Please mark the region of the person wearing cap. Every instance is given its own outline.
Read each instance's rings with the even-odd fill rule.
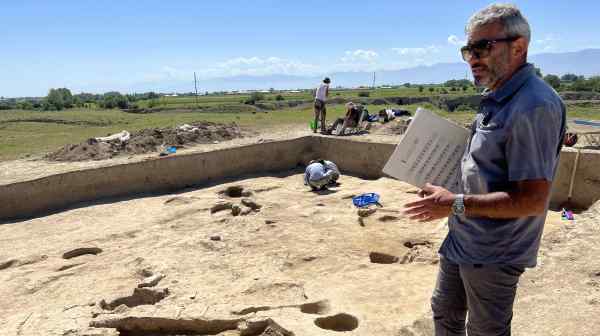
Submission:
[[[460,176],[458,191],[454,193],[440,186],[426,184],[419,193],[420,199],[406,204],[405,212],[411,218],[424,222],[448,218],[448,233],[439,250],[440,258],[438,276],[431,300],[435,335],[458,336],[510,336],[514,302],[520,277],[526,268],[535,267],[548,208],[552,183],[556,173],[566,124],[565,106],[558,94],[536,74],[534,66],[526,61],[531,36],[530,25],[515,5],[493,4],[473,15],[466,28],[467,45],[461,48],[462,57],[470,66],[476,85],[486,88],[478,113],[471,127],[471,135],[459,164]],[[535,325],[535,317],[526,324]]]
[[[326,104],[327,98],[329,94],[329,90],[330,78],[325,77],[322,82],[316,90],[314,105],[314,111],[315,115],[314,122],[314,127],[313,132],[317,133],[316,132],[320,121],[321,134],[326,132]]]

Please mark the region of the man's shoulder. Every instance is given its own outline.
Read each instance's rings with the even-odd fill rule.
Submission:
[[[540,77],[536,76],[533,76],[524,83],[519,92],[515,97],[515,101],[513,102],[523,107],[530,108],[546,107],[551,108],[557,108],[563,105],[562,100],[556,91]]]
[[[510,107],[507,109],[506,124],[509,125],[524,119],[545,119],[557,121],[563,119],[566,112],[564,103],[561,98],[554,89],[550,86],[542,79],[537,76],[533,76],[526,81],[509,103]]]

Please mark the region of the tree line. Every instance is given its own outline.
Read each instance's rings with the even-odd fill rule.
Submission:
[[[142,100],[150,100],[157,99],[161,96],[155,92],[150,92],[135,94],[122,94],[115,91],[99,94],[86,93],[72,94],[70,90],[66,88],[54,88],[49,90],[47,96],[42,98],[12,98],[0,100],[0,110],[16,109],[29,110],[33,110],[56,111],[76,107],[80,108],[85,107],[97,107],[109,109],[116,108],[125,109],[137,107],[136,102]]]
[[[600,76],[595,76],[587,78],[573,74],[566,74],[560,77],[552,74],[548,74],[542,78],[557,91],[577,91],[600,92]]]
[[[77,107],[96,107],[110,109],[117,108],[124,109],[137,108],[136,102],[142,100],[156,101],[162,94],[151,92],[124,95],[115,91],[99,94],[86,93],[72,94],[68,88],[54,88],[49,90],[47,97],[13,98],[0,98],[0,110],[18,109],[27,110],[37,110],[54,111]],[[550,74],[543,76],[539,68],[536,68],[536,73],[557,91],[577,91],[600,92],[600,75],[587,78],[581,75],[571,74],[565,74],[561,76]],[[451,92],[461,91],[465,92],[474,86],[471,81],[464,79],[458,80],[454,79],[445,82],[439,92],[443,94]],[[259,97],[259,93],[255,93],[244,103],[252,104],[265,98]],[[432,93],[437,90],[432,85],[426,88]],[[422,85],[418,85],[419,92],[423,92],[426,87]],[[406,83],[402,86],[409,87],[414,84]],[[283,96],[276,98],[282,100]]]

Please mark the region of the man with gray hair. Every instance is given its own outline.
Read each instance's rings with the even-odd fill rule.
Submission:
[[[537,76],[533,65],[527,63],[527,54],[530,37],[529,23],[515,6],[494,4],[474,14],[466,27],[467,45],[461,48],[462,57],[470,66],[476,85],[485,87],[480,108],[472,127],[472,134],[461,162],[460,194],[455,194],[439,186],[428,184],[419,192],[420,199],[406,204],[405,212],[412,220],[429,221],[448,217],[449,232],[439,251],[441,256],[438,276],[431,302],[436,335],[498,336],[511,334],[512,310],[519,278],[525,269],[536,265],[538,251],[549,202],[552,181],[556,171],[565,128],[565,106],[556,92]]]

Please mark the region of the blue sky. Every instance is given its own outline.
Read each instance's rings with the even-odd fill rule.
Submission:
[[[132,87],[145,83],[159,87],[162,81],[188,79],[195,70],[201,79],[239,75],[267,75],[271,74],[316,75],[338,71],[353,71],[406,68],[418,65],[460,61],[457,50],[464,39],[464,25],[473,12],[488,5],[490,1],[315,1],[311,0],[295,1],[187,1],[100,1],[23,0],[19,1],[1,1],[0,13],[0,96],[45,95],[50,87],[69,87],[75,92],[130,91]],[[597,24],[600,1],[515,1],[529,20],[533,30],[531,53],[572,51],[600,47],[600,28]]]

